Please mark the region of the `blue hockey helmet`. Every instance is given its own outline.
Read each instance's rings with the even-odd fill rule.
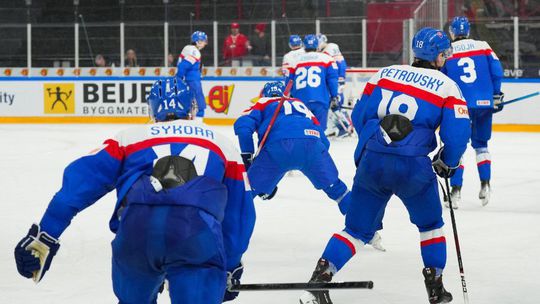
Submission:
[[[316,35],[310,34],[308,35],[306,35],[303,40],[305,50],[306,49],[312,49],[316,50],[318,48],[319,42],[319,41]]]
[[[285,90],[285,85],[280,81],[276,81],[274,82],[269,82],[265,84],[263,89],[262,92],[262,97],[281,97],[283,94]]]
[[[206,33],[205,33],[201,31],[195,31],[191,36],[191,42],[195,43],[199,41],[207,41],[208,38]]]
[[[292,48],[296,48],[302,46],[302,40],[300,36],[298,35],[291,35],[289,38],[289,47]]]
[[[458,16],[453,18],[452,22],[450,23],[449,30],[454,36],[461,36],[468,37],[470,32],[470,24],[467,18],[463,16]]]
[[[451,45],[450,41],[447,36],[443,31],[432,28],[423,28],[417,32],[412,41],[412,49],[415,57],[421,59],[431,62],[435,61],[440,53],[443,53],[448,58],[451,54]]]
[[[150,112],[150,116],[156,121],[164,121],[185,118],[189,117],[192,104],[192,95],[187,85],[175,77],[171,77],[167,78],[161,79],[154,83],[147,97]]]

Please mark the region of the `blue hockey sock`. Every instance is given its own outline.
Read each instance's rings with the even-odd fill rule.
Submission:
[[[351,198],[350,192],[344,182],[339,179],[329,186],[322,190],[327,194],[328,197],[337,202],[341,213],[345,215],[350,205],[350,196]]]
[[[338,271],[354,256],[358,249],[364,246],[364,245],[361,241],[356,239],[346,232],[342,231],[338,233],[335,233],[329,241],[321,257],[331,262],[335,266]]]
[[[420,232],[421,242],[421,253],[425,268],[426,267],[433,267],[437,268],[444,269],[446,262],[447,257],[446,248],[446,240],[444,234],[443,228],[438,228],[428,231]]]
[[[454,175],[450,178],[450,182],[452,187],[457,186],[461,187],[463,183],[464,166],[462,165],[460,165],[458,169],[456,171]]]
[[[482,181],[490,180],[491,176],[491,158],[490,154],[487,149],[488,148],[480,148],[475,150],[476,154],[477,166],[480,179]]]

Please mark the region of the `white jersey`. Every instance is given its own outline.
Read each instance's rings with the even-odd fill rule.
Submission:
[[[288,52],[288,53],[284,55],[282,65],[282,72],[285,77],[288,77],[292,68],[293,68],[299,56],[305,53],[305,51],[302,47],[298,49],[292,50]]]
[[[327,44],[322,51],[322,52],[327,54],[334,58],[335,61],[338,62],[343,60],[344,59],[338,45],[334,43],[327,43]]]
[[[179,60],[186,60],[193,64],[201,60],[201,54],[199,50],[196,46],[192,45],[186,45],[183,49],[179,57]]]

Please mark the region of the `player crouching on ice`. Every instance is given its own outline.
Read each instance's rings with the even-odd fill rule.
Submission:
[[[470,135],[470,123],[466,110],[466,104],[456,83],[439,71],[451,51],[450,41],[442,31],[425,27],[417,33],[411,44],[416,58],[412,65],[394,65],[380,69],[368,82],[352,113],[353,123],[360,138],[354,156],[357,168],[351,193],[351,204],[346,215],[345,229],[334,234],[329,241],[311,277],[311,282],[328,282],[374,235],[391,195],[399,196],[407,209],[411,222],[417,226],[420,234],[420,246],[424,267],[422,271],[430,303],[446,303],[452,301],[452,296],[443,286],[442,275],[446,262],[446,243],[443,229],[442,208],[439,195],[437,179],[432,166],[438,175],[447,178],[456,171]],[[332,304],[328,291],[304,292],[300,300],[303,304]],[[444,143],[432,162],[427,155],[437,147],[435,132],[440,127],[440,139]]]
[[[283,104],[273,125],[269,125],[272,118],[284,93],[285,85],[281,82],[268,82],[262,90],[262,96],[255,105],[245,111],[243,115],[234,124],[235,133],[238,137],[244,163],[247,169],[249,180],[254,193],[265,199],[271,199],[277,191],[277,184],[289,170],[299,170],[308,178],[316,189],[322,189],[328,197],[337,202],[341,213],[346,215],[350,202],[350,192],[344,182],[339,179],[337,169],[328,151],[328,141],[320,127],[317,119],[301,100],[293,98],[285,97]],[[257,157],[253,158],[254,150],[253,133],[257,131],[259,139],[263,138],[267,128],[271,128],[268,135],[267,140]],[[384,251],[381,244],[381,237],[377,234],[371,243],[376,249]]]
[[[238,282],[243,270],[240,258],[247,248],[253,228],[255,217],[252,195],[244,179],[245,171],[239,154],[230,141],[202,123],[191,120],[192,95],[187,86],[174,77],[156,81],[147,98],[154,123],[124,130],[113,139],[106,140],[99,151],[75,160],[65,169],[62,188],[52,199],[39,225],[33,224],[28,233],[15,248],[15,260],[20,274],[37,282],[43,278],[60,246],[58,239],[77,213],[90,206],[110,191],[116,189],[118,198],[109,226],[116,235],[112,243],[112,272],[113,290],[120,303],[155,303],[162,281],[168,279],[171,304],[215,304],[234,299],[238,294],[226,291],[227,283]]]

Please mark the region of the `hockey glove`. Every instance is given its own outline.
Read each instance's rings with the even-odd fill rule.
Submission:
[[[340,109],[341,107],[340,101],[340,97],[339,96],[335,96],[334,98],[333,96],[330,102],[330,108],[332,111],[336,111]]]
[[[235,286],[240,284],[240,280],[243,273],[243,265],[240,261],[240,263],[236,268],[231,271],[227,271],[227,287],[224,295],[223,302],[225,302],[233,300],[238,296],[239,292],[234,292],[229,290]]]
[[[246,171],[247,172],[253,161],[253,153],[241,153],[241,155]]]
[[[270,194],[261,193],[257,195],[263,200],[269,200],[273,198],[277,192],[278,188],[277,185]]]
[[[28,233],[17,245],[14,252],[18,272],[23,276],[27,278],[32,278],[37,283],[42,279],[45,273],[49,268],[52,260],[60,246],[59,241],[40,229],[39,225],[33,224]]]
[[[339,77],[338,80],[338,93],[341,94],[343,93],[345,84],[345,78],[343,77]]]
[[[444,148],[442,146],[432,160],[432,165],[437,175],[443,178],[448,178],[452,177],[459,166],[453,167],[448,166],[442,159],[442,155]]]
[[[503,103],[504,98],[504,94],[505,93],[501,92],[498,94],[494,94],[493,96],[494,106],[493,113],[497,113],[503,110],[504,106],[502,103]]]

